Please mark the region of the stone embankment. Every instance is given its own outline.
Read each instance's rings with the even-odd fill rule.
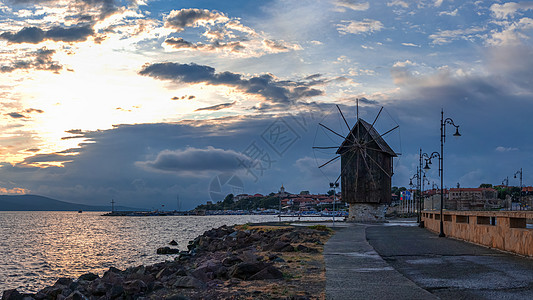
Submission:
[[[225,226],[207,231],[193,241],[189,242],[188,251],[182,251],[174,260],[147,266],[138,266],[122,270],[112,267],[101,276],[90,273],[84,274],[77,279],[61,278],[53,285],[45,288],[34,294],[24,294],[14,290],[3,291],[2,300],[27,299],[57,299],[64,300],[95,299],[325,299],[325,268],[322,253],[324,244],[331,234],[327,228],[320,226],[311,227],[243,225],[232,227]]]

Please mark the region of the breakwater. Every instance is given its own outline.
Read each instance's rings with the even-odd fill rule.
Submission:
[[[60,278],[52,285],[44,288],[35,293],[22,293],[15,289],[3,291],[3,300],[21,299],[26,296],[30,299],[135,299],[142,297],[153,299],[265,299],[279,298],[323,299],[325,295],[325,268],[322,255],[323,246],[331,234],[330,230],[322,226],[306,227],[298,227],[279,224],[252,226],[248,225],[232,227],[225,226],[207,231],[187,244],[187,250],[183,250],[172,260],[147,266],[143,265],[122,270],[111,267],[101,277],[93,273],[86,273],[76,279],[68,278]]]

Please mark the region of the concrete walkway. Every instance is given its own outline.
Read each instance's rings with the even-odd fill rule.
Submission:
[[[385,262],[367,241],[365,231],[366,225],[352,223],[345,227],[336,229],[336,234],[325,244],[324,255],[326,266],[326,299],[333,299],[439,299],[405,277]]]
[[[326,299],[533,299],[533,260],[448,238],[440,238],[427,230],[412,226],[401,226],[350,224],[343,228],[336,228],[336,233],[325,246],[326,278]]]

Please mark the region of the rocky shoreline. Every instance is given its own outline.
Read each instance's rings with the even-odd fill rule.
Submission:
[[[267,224],[224,226],[209,230],[189,243],[187,251],[180,251],[178,256],[173,260],[147,266],[143,265],[122,270],[112,267],[101,276],[90,273],[84,274],[77,279],[61,278],[53,285],[45,288],[34,294],[22,294],[15,289],[3,291],[2,300],[37,299],[75,300],[82,299],[264,299],[325,299],[325,267],[322,253],[324,244],[331,235],[331,231],[324,226],[318,225],[306,227],[277,223]],[[168,246],[157,250],[161,254],[166,253]]]

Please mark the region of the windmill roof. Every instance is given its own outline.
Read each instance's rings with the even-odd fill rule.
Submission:
[[[349,134],[345,138],[345,139],[338,149],[336,153],[339,154],[344,153],[343,149],[348,147],[346,144],[353,141],[352,136],[356,136],[356,130],[359,126],[363,126],[366,132],[368,132],[370,136],[376,143],[381,151],[387,153],[393,157],[397,157],[397,154],[390,147],[372,125],[362,119],[358,119],[358,120],[351,130]]]

